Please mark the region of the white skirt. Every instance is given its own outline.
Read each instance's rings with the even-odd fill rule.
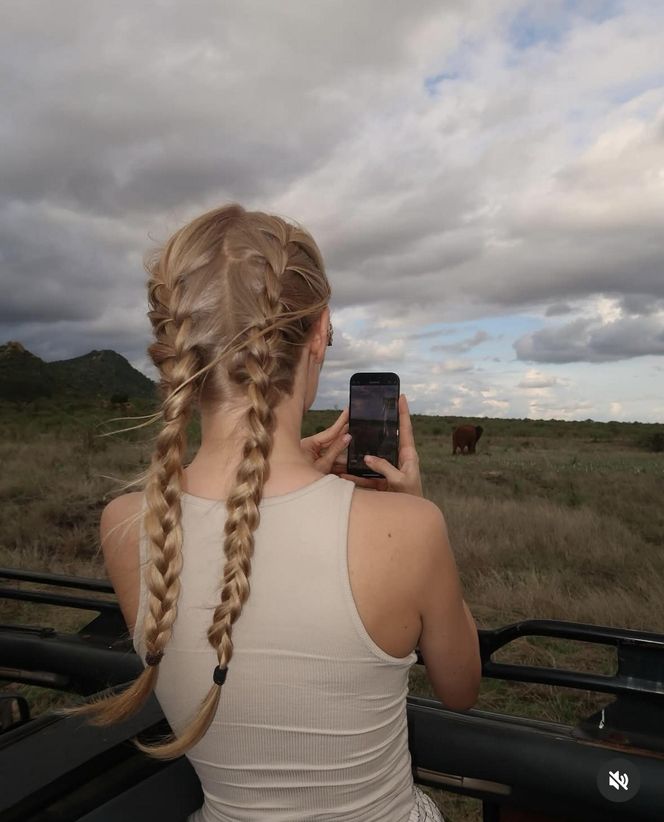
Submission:
[[[430,797],[426,794],[416,785],[414,785],[415,801],[415,805],[409,817],[408,822],[444,822],[444,818],[438,808]]]
[[[433,801],[429,796],[419,789],[417,785],[413,785],[414,791],[415,804],[410,813],[408,818],[408,822],[445,822],[444,818]],[[188,816],[186,822],[204,822],[203,812],[202,807]]]

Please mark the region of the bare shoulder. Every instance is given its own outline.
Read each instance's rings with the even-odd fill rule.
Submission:
[[[128,627],[132,632],[137,610],[140,560],[139,549],[141,492],[133,492],[116,497],[110,501],[102,511],[100,522],[100,537],[106,573],[113,586]]]
[[[441,531],[442,514],[435,504],[425,499],[402,493],[384,492],[356,488],[349,521],[348,564],[352,590],[361,619],[374,642],[392,656],[403,658],[416,647],[422,628],[421,599],[432,564],[432,556],[440,542],[435,535]]]
[[[357,488],[356,492],[358,515],[371,521],[374,527],[378,527],[382,530],[389,525],[391,533],[403,533],[408,535],[411,541],[421,541],[437,531],[445,530],[445,521],[440,508],[430,500],[408,494],[395,492],[381,492]]]
[[[389,545],[398,559],[407,560],[405,566],[412,578],[410,582],[418,587],[431,564],[432,556],[447,539],[447,531],[443,514],[436,504],[427,499],[399,492],[382,492],[357,488],[356,499],[351,515],[352,530],[364,544],[378,547]]]
[[[103,510],[101,515],[100,528],[102,540],[102,549],[105,549],[104,541],[112,545],[116,545],[121,541],[126,541],[128,534],[138,535],[139,529],[139,520],[138,515],[140,511],[141,499],[142,494],[138,491],[118,496],[110,501]]]

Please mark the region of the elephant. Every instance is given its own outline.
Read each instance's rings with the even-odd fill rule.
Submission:
[[[463,454],[466,448],[468,453],[474,454],[476,445],[481,436],[483,429],[481,426],[463,425],[458,427],[454,430],[452,435],[453,445],[453,455],[456,455],[458,449]]]

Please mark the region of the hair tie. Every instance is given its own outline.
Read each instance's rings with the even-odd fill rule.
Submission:
[[[164,655],[163,651],[160,650],[155,652],[147,652],[145,659],[146,665],[151,666],[158,665]]]
[[[213,676],[213,680],[216,685],[222,686],[225,682],[228,670],[227,666],[222,667],[218,666],[214,668]]]

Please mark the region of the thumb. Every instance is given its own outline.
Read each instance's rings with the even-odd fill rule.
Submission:
[[[391,485],[399,485],[402,480],[402,475],[400,471],[388,461],[382,458],[370,455],[365,455],[364,460],[368,467],[384,476]]]

